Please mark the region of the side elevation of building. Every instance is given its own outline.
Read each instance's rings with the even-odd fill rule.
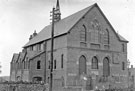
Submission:
[[[63,19],[61,19],[60,14],[59,2],[58,0],[56,6],[59,11],[58,14],[58,19],[54,25],[54,48],[53,53],[54,51],[53,70],[53,89],[56,91],[60,91],[77,90],[84,89],[88,90],[97,89],[120,88],[123,88],[128,86],[127,82],[128,80],[127,57],[127,43],[129,42],[116,32],[107,19],[97,4],[94,4]],[[51,42],[50,38],[51,34],[51,24],[39,32],[38,35],[35,31],[31,36],[29,42],[23,47],[23,51],[18,54],[14,54],[11,64],[11,73],[10,77],[11,81],[20,81],[20,80],[24,81],[33,82],[42,81],[45,83],[49,83],[50,75],[49,76],[50,70],[50,58]]]

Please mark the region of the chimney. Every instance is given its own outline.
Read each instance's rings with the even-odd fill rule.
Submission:
[[[32,35],[31,34],[29,40],[33,39],[32,38]]]
[[[35,30],[33,34],[33,38],[34,37],[37,35],[36,30]]]
[[[37,36],[36,29],[32,35],[31,34],[29,39],[30,40],[36,36],[36,34]]]

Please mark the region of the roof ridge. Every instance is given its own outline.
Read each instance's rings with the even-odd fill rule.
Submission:
[[[71,17],[71,16],[76,14],[87,9],[88,9],[93,6],[97,4],[96,2],[95,4],[93,4],[89,6],[85,7],[85,8],[74,13],[60,20],[59,22],[69,17]],[[57,21],[56,23],[58,23]]]
[[[63,34],[68,32],[81,18],[82,17],[94,6],[98,4],[96,3],[93,4],[85,8],[70,15],[62,19],[54,24],[55,31],[54,32],[54,36],[62,35]],[[51,25],[48,25],[44,27],[37,35],[38,36],[36,36],[32,39],[25,45],[23,46],[25,47],[29,47],[27,46],[34,45],[36,43],[38,43],[48,39],[51,38]]]

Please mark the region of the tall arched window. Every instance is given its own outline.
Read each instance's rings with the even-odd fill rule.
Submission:
[[[104,44],[109,44],[109,32],[107,28],[104,32]]]
[[[108,77],[110,74],[110,65],[109,60],[106,56],[103,61],[103,76]]]
[[[97,57],[93,57],[92,60],[92,69],[98,69],[98,61]]]
[[[82,55],[79,59],[79,75],[84,74],[88,73],[87,72],[87,68],[86,61],[87,61],[85,56]]]
[[[86,33],[87,35],[86,27],[87,26],[83,25],[80,32],[80,41],[85,42],[86,42],[87,38]]]
[[[41,60],[37,61],[37,69],[41,69],[41,61],[39,61]]]
[[[91,31],[91,42],[96,43],[101,43],[101,34],[100,33],[102,29],[101,28],[100,21],[99,23],[98,19],[95,18],[91,23],[92,25],[93,31]]]
[[[64,59],[64,55],[62,53],[61,58],[61,68],[65,67],[64,66],[64,61],[63,63]]]

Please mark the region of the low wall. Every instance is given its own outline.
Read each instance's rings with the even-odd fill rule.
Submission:
[[[31,83],[0,83],[0,91],[49,91],[48,86],[47,84]]]

